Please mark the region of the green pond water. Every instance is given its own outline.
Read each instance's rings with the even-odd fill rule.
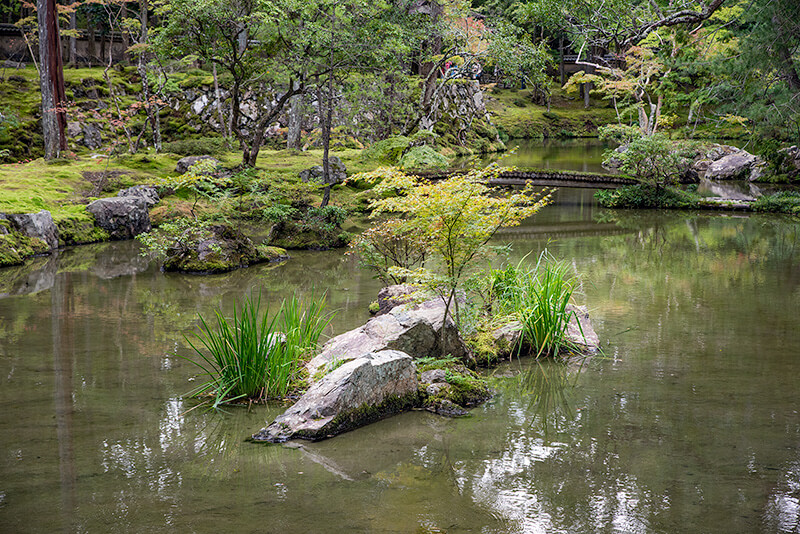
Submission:
[[[179,355],[189,355],[182,337],[196,328],[198,312],[208,314],[218,306],[229,312],[235,299],[259,287],[271,303],[288,294],[327,290],[331,307],[338,310],[331,334],[354,328],[368,319],[367,307],[379,285],[341,251],[296,254],[284,265],[263,265],[215,276],[165,275],[138,255],[135,241],[79,247],[0,274],[0,532],[397,532],[503,533],[598,532],[798,532],[800,517],[800,223],[784,217],[677,212],[610,212],[597,208],[589,191],[565,191],[532,222],[497,236],[514,247],[513,261],[547,247],[584,276],[579,301],[588,305],[606,355],[586,362],[581,370],[519,361],[496,370],[494,398],[463,419],[447,419],[424,412],[406,413],[323,442],[271,447],[244,441],[283,409],[279,406],[228,409],[226,414],[191,409],[196,403],[181,396],[193,387],[196,369]]]
[[[548,139],[544,140],[530,139],[511,139],[506,144],[509,150],[507,153],[491,154],[480,157],[479,162],[484,165],[500,159],[503,165],[524,168],[553,169],[602,173],[609,173],[602,166],[603,154],[611,145],[594,138],[581,138],[577,139]],[[460,162],[456,162],[455,166],[468,165],[473,160],[467,159]]]

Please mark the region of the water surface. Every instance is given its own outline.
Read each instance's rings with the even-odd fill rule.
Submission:
[[[531,387],[541,370],[524,361],[497,370],[503,377],[525,369],[531,372],[493,380],[497,395],[468,418],[453,420],[422,412],[407,413],[323,442],[287,447],[248,443],[243,439],[281,411],[280,406],[231,409],[225,414],[196,410],[182,395],[193,387],[196,368],[179,356],[188,354],[183,337],[195,330],[198,313],[208,314],[218,306],[229,312],[234,299],[258,287],[271,303],[295,291],[305,295],[327,288],[332,307],[339,310],[332,334],[364,323],[379,284],[340,251],[297,254],[284,265],[261,265],[214,277],[165,274],[138,256],[134,241],[81,247],[0,272],[0,532],[485,532],[796,532],[800,523],[800,314],[800,227],[796,220],[772,216],[729,216],[710,213],[612,212],[599,209],[585,190],[562,190],[557,205],[548,207],[533,221],[498,237],[514,246],[511,262],[547,247],[584,276],[579,301],[588,304],[606,354],[563,378],[575,386],[560,390],[569,400],[543,398]]]

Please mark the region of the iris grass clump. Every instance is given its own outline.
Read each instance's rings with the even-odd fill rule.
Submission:
[[[186,338],[195,354],[189,360],[200,368],[208,379],[189,393],[194,396],[213,396],[213,407],[236,400],[263,401],[269,398],[284,398],[299,381],[304,362],[314,353],[320,336],[334,315],[325,312],[326,302],[325,297],[306,300],[293,296],[282,301],[276,313],[271,315],[268,308],[261,314],[261,294],[256,297],[246,297],[239,303],[235,303],[232,318],[226,318],[220,310],[215,310],[215,321],[209,322],[200,315],[200,332],[194,334],[195,341]]]
[[[516,266],[510,266],[492,273],[492,291],[500,313],[516,317],[521,322],[521,344],[518,349],[529,348],[536,357],[545,356],[557,356],[564,350],[569,350],[573,348],[568,338],[568,326],[573,317],[580,328],[575,309],[569,306],[576,288],[576,278],[572,275],[570,267],[567,263],[556,260],[545,250],[540,255],[534,267],[524,267],[525,258]]]

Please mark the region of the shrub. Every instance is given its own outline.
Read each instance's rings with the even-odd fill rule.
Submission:
[[[598,135],[601,140],[613,142],[622,145],[628,143],[641,136],[639,128],[623,124],[611,124],[609,125],[598,127]]]
[[[753,210],[763,212],[770,212],[787,213],[796,215],[800,215],[800,193],[793,191],[784,191],[769,195],[764,195],[758,198],[752,205]]]
[[[420,169],[435,168],[439,169],[446,168],[449,163],[448,159],[433,148],[429,146],[421,146],[413,147],[402,156],[399,161],[399,166],[404,169]]]
[[[303,363],[316,348],[320,335],[333,317],[324,313],[325,298],[311,300],[307,303],[295,296],[282,302],[276,314],[270,318],[268,309],[263,315],[260,310],[261,295],[255,299],[246,297],[239,305],[235,304],[233,316],[229,321],[219,310],[215,310],[216,326],[212,326],[200,315],[200,333],[195,333],[197,345],[187,338],[196,358],[186,358],[201,369],[208,379],[190,393],[195,396],[212,395],[214,407],[233,400],[246,399],[257,401],[286,396],[298,381]]]
[[[688,191],[684,191],[673,187],[664,187],[660,188],[647,184],[640,184],[631,186],[625,186],[615,190],[600,190],[595,193],[595,197],[602,207],[611,208],[654,209],[662,208],[667,209],[695,208],[699,199],[698,195]]]
[[[687,144],[673,142],[662,134],[657,133],[650,136],[633,138],[628,144],[624,152],[610,151],[606,153],[606,160],[613,158],[620,161],[620,170],[638,180],[657,188],[676,183],[685,169],[685,161],[694,155]]]
[[[362,152],[362,157],[367,160],[373,160],[381,163],[390,164],[397,164],[405,151],[407,150],[411,141],[408,137],[400,136],[396,136],[379,141],[373,144]]]

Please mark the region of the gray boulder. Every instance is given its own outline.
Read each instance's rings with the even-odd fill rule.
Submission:
[[[87,211],[95,217],[97,226],[109,232],[111,240],[121,240],[130,239],[142,233],[150,231],[151,224],[145,199],[140,197],[131,196],[127,197],[114,197],[99,199],[87,205]]]
[[[346,167],[337,156],[330,156],[329,161],[330,180],[327,183],[334,185],[344,182],[347,178]],[[314,182],[325,183],[323,179],[324,173],[322,165],[318,165],[302,171],[298,175],[303,182]]]
[[[213,160],[216,166],[220,166],[220,162],[215,158],[209,155],[202,155],[200,156],[187,156],[182,158],[177,162],[176,166],[176,170],[179,174],[183,174],[187,172],[190,167],[197,162],[203,160],[208,159]]]
[[[83,144],[88,148],[94,150],[99,148],[103,145],[103,141],[100,128],[94,124],[88,123],[84,123],[81,127],[83,135]]]
[[[783,162],[778,172],[794,175],[800,173],[800,147],[794,145],[780,150],[777,152],[783,156]]]
[[[340,335],[328,341],[323,347],[322,352],[308,363],[307,367],[312,378],[329,367],[332,362],[348,361],[360,358],[369,353],[389,349],[402,351],[414,358],[448,354],[457,359],[464,361],[471,360],[471,353],[450,316],[444,321],[444,304],[439,297],[417,304],[407,304],[393,308],[386,314],[374,317],[363,326]],[[444,351],[441,345],[441,333],[444,327]]]
[[[717,160],[712,162],[705,171],[705,178],[721,180],[730,179],[744,179],[749,177],[754,166],[762,160],[760,158],[743,150],[738,151],[738,152],[724,156]]]
[[[392,350],[386,350],[365,354],[339,367],[314,384],[303,397],[270,424],[252,436],[252,440],[279,443],[295,438],[318,440],[327,438],[410,408],[417,402],[419,385],[415,366],[411,357],[403,352]]]
[[[413,300],[413,295],[417,290],[414,286],[403,284],[398,284],[382,288],[378,294],[378,300],[379,309],[376,315],[382,315],[391,311],[394,307],[412,302]]]
[[[15,214],[0,214],[0,218],[8,220],[13,230],[29,237],[39,238],[47,244],[51,250],[58,248],[59,240],[59,234],[58,229],[55,224],[49,211],[43,210],[37,213]]]
[[[567,313],[575,312],[568,325],[567,334],[567,339],[587,354],[594,354],[598,352],[600,348],[599,338],[592,325],[586,306],[577,306],[569,304],[566,309]]]
[[[157,204],[161,200],[155,187],[144,185],[137,185],[135,186],[118,191],[118,197],[139,197],[145,200],[148,207],[151,207]]]
[[[727,145],[713,144],[711,148],[706,151],[704,158],[713,162],[718,160],[724,157],[738,153],[741,149],[733,146]]]

